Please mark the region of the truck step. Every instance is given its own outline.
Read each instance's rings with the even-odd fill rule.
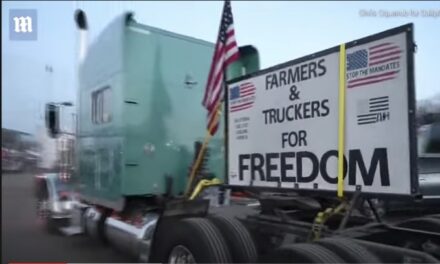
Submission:
[[[66,227],[60,228],[60,232],[66,236],[72,236],[82,234],[83,232],[82,228],[79,226],[68,226],[70,227]]]

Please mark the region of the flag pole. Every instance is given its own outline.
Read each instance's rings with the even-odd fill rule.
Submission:
[[[219,101],[215,107],[215,114],[213,122],[211,122],[210,126],[207,131],[204,141],[197,156],[196,162],[192,168],[189,180],[186,188],[185,195],[187,198],[189,195],[190,188],[192,184],[194,180],[196,172],[201,163],[204,152],[212,136],[211,132],[215,125],[217,125],[217,121],[219,117],[221,114],[221,100],[219,100]]]
[[[210,87],[211,78],[216,78],[212,74],[216,74],[215,67],[220,62],[216,61],[218,57],[222,58],[221,64],[223,74],[222,85],[219,89],[225,89],[227,66],[235,60],[236,60],[239,52],[237,45],[235,41],[233,27],[231,31],[227,32],[230,26],[233,26],[232,13],[229,0],[225,0],[224,3],[219,29],[218,37],[209,75],[208,82],[205,93],[204,104],[206,108],[208,97],[206,96],[211,96],[212,91],[209,90],[214,88]],[[185,196],[188,197],[193,182],[196,176],[196,172],[200,166],[207,146],[211,138],[215,132],[213,134],[213,129],[220,123],[218,119],[221,114],[221,110],[223,98],[213,98],[216,100],[214,108],[212,110],[208,108],[210,117],[214,114],[212,122],[208,121],[209,126],[203,143],[197,156],[196,160],[191,169],[190,175],[185,192]],[[219,56],[217,53],[219,52],[218,47],[224,45],[225,49],[220,49],[223,55]],[[229,55],[226,61],[226,53],[232,51],[234,52]],[[225,97],[222,92],[220,97]],[[215,102],[210,101],[209,104],[210,105]],[[232,41],[229,44],[228,40]]]

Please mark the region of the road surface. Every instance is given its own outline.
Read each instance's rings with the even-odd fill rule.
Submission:
[[[44,232],[44,230],[38,226],[35,215],[35,201],[33,197],[32,180],[31,174],[27,173],[19,173],[15,174],[7,173],[2,173],[2,263],[19,262],[69,262],[77,263],[81,262],[108,263],[121,263],[134,262],[132,259],[110,247],[102,245],[98,242],[93,241],[91,238],[79,236],[75,237],[63,237],[59,235],[50,235]]]

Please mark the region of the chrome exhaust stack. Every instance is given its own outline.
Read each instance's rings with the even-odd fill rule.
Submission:
[[[86,15],[84,11],[80,9],[77,9],[74,16],[77,27],[79,31],[79,63],[81,64],[86,56],[87,52],[88,40],[88,24]]]
[[[153,237],[159,215],[155,213],[149,213],[144,216],[142,225],[135,226],[111,217],[107,217],[105,224],[105,231],[107,240],[116,247],[139,259],[140,262],[148,262]]]

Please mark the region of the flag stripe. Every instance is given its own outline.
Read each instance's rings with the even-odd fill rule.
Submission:
[[[357,123],[360,125],[369,124],[376,123],[376,120],[372,120],[372,121],[361,122]]]
[[[231,106],[231,109],[235,109],[240,108],[244,106],[251,105],[254,103],[252,102],[245,102],[247,103],[238,104],[240,105]]]
[[[393,57],[377,61],[374,62],[369,64],[371,66],[384,63],[387,62],[396,60],[400,59],[400,56],[396,56],[398,57]]]
[[[213,87],[215,88],[215,84],[219,78],[221,81],[222,75],[220,79],[219,73],[222,73],[223,69],[222,70],[223,64],[222,63],[218,63],[217,62],[216,67],[210,69],[215,71],[214,72],[210,72],[208,87]],[[215,61],[223,61],[223,55],[224,48],[222,44],[219,44],[217,53],[215,56]],[[204,103],[205,107],[208,107],[211,103],[212,97],[214,96],[213,93],[215,89],[210,89],[211,90],[205,92],[209,95]]]
[[[213,56],[212,63],[214,63],[217,59],[219,51],[218,53],[218,51],[222,48],[220,47],[221,43],[217,43],[215,49],[216,51]],[[214,69],[215,68],[211,67],[209,73],[207,84],[207,86],[210,86],[214,75],[213,74]],[[210,96],[210,90],[205,90],[204,98],[203,100],[203,104],[205,107],[209,104],[207,104],[208,99]]]
[[[376,120],[377,118],[377,114],[374,114],[374,116],[365,118],[358,118],[357,121],[359,122],[371,120]]]
[[[391,43],[387,42],[389,43],[384,43],[374,46],[373,46],[368,49],[373,50],[374,50],[378,48],[381,48],[382,47],[391,45]]]
[[[388,80],[394,79],[396,77],[394,76],[390,77],[389,77],[373,80],[361,83],[357,83],[352,85],[348,85],[347,88],[352,88],[365,85],[370,84],[372,84]]]
[[[241,88],[240,91],[240,92],[244,92],[255,91],[255,88],[253,87],[249,88],[243,88],[245,89]]]
[[[211,100],[209,103],[210,106],[215,100],[216,102],[218,95],[220,93],[222,82],[223,84],[223,71],[221,71],[216,77],[214,80],[213,84],[213,88],[211,96]]]
[[[400,49],[399,48],[398,46],[392,46],[394,47],[389,47],[381,49],[375,50],[370,52],[369,54],[372,55],[383,52],[392,50],[396,49]]]
[[[370,112],[379,112],[389,110],[389,107],[385,107],[381,108],[371,109]]]
[[[220,94],[222,83],[223,85],[222,81],[219,81],[218,86],[215,91],[216,91],[215,94],[213,94],[211,102],[208,105],[208,111],[213,111],[220,97]],[[223,78],[223,74],[221,74],[221,79]]]
[[[241,97],[250,96],[248,95],[253,95],[256,93],[254,92],[246,92],[248,93],[243,93],[242,92]]]
[[[366,114],[358,115],[358,118],[368,117],[375,116],[378,114],[370,113],[370,114]]]
[[[256,87],[252,84],[248,83],[244,84],[243,84],[239,87],[244,88],[249,88],[250,87],[254,88]]]
[[[236,51],[234,48],[230,48],[226,50],[225,58],[226,62],[225,64],[228,65],[234,61],[232,60],[231,62],[231,57],[234,57],[234,60],[238,58],[237,56],[236,58],[233,56],[238,55],[238,48]]]
[[[383,103],[388,102],[388,99],[381,99],[383,100],[378,100],[372,101],[370,100],[369,104],[372,105],[380,104]]]
[[[228,58],[225,63],[225,65],[229,65],[230,64],[239,58],[239,54],[237,49],[237,52],[233,55]]]
[[[373,56],[370,58],[370,61],[373,61],[377,59],[381,59],[385,57],[398,54],[402,52],[401,50],[396,50],[398,51],[395,51],[379,55]]]
[[[379,97],[371,98],[368,100],[371,102],[372,101],[384,99],[388,100],[388,96],[383,96]]]
[[[239,107],[235,108],[232,109],[231,107],[231,112],[234,112],[250,108],[251,106],[252,108],[252,103],[247,103],[249,104],[245,104]]]
[[[370,105],[371,110],[372,109],[385,107],[388,107],[388,103],[384,104],[372,105]]]

